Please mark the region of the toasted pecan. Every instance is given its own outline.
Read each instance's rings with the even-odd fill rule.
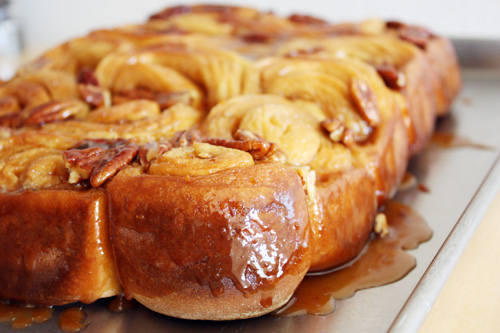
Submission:
[[[72,148],[64,152],[67,167],[71,170],[69,183],[75,183],[83,179],[90,179],[90,184],[94,187],[99,187],[120,170],[124,166],[130,163],[134,158],[138,151],[138,146],[134,140],[121,138],[112,140],[104,139],[86,139],[79,142]]]
[[[48,123],[65,120],[79,116],[82,116],[86,114],[88,110],[84,103],[74,100],[68,101],[53,101],[46,103],[40,105],[26,111],[27,115],[23,123],[28,126],[41,126]]]
[[[377,72],[383,80],[387,87],[394,90],[399,91],[405,88],[406,84],[406,79],[404,73],[398,70],[392,65],[386,64],[382,64],[384,65],[377,66],[376,69]]]
[[[380,111],[377,105],[377,102],[374,94],[371,89],[367,83],[354,77],[351,81],[350,88],[351,95],[354,101],[358,111],[363,118],[370,126],[374,127],[379,125],[381,121]]]
[[[95,85],[89,84],[78,84],[77,88],[81,98],[87,103],[93,107],[97,108],[102,107],[109,107],[111,104],[111,95],[109,91],[101,87]]]
[[[215,138],[205,139],[204,142],[214,145],[221,146],[228,148],[236,149],[244,151],[249,153],[256,160],[260,160],[273,155],[277,150],[277,145],[266,141],[261,139],[240,141],[241,140],[231,140]]]

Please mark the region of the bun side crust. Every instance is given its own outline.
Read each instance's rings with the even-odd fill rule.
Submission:
[[[375,182],[366,170],[362,168],[331,174],[318,185],[319,202],[322,208],[323,219],[313,226],[313,260],[310,271],[318,271],[330,268],[343,263],[356,256],[364,245],[372,229],[373,217],[376,211]]]
[[[34,192],[29,191],[15,194],[0,194],[0,214],[2,223],[0,225],[0,253],[5,254],[0,257],[0,299],[8,299],[42,305],[60,305],[77,301],[90,303],[101,297],[113,296],[121,291],[115,272],[108,234],[107,207],[107,200],[104,190],[94,190],[82,192],[66,190],[47,190]]]
[[[218,320],[235,319],[261,315],[270,312],[283,305],[291,295],[309,268],[310,260],[308,210],[301,180],[296,172],[276,164],[262,164],[250,167],[229,169],[212,175],[195,177],[187,181],[184,177],[143,175],[137,176],[129,175],[124,171],[117,175],[108,185],[110,209],[111,235],[117,269],[126,296],[135,298],[148,307],[165,314],[183,318]]]
[[[457,96],[460,91],[462,83],[460,71],[460,65],[456,53],[450,40],[442,37],[436,37],[428,43],[426,51],[427,58],[428,58],[433,72],[436,76],[437,84],[435,89],[437,108],[437,115],[441,116],[449,113],[453,101]]]
[[[415,57],[404,66],[403,71],[407,80],[407,88],[403,93],[407,100],[407,111],[409,114],[409,127],[408,131],[410,140],[410,154],[415,154],[422,150],[428,142],[434,130],[435,122],[437,116],[442,116],[450,112],[451,105],[460,90],[461,84],[461,79],[458,60],[450,41],[444,38],[436,37],[428,42],[426,50]]]

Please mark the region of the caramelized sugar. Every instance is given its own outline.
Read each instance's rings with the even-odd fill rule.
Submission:
[[[113,313],[122,313],[127,312],[133,309],[137,306],[137,302],[134,300],[129,300],[127,299],[123,296],[115,296],[117,297],[113,298],[107,306],[108,311],[112,312]]]
[[[11,322],[11,327],[17,329],[26,328],[30,326],[34,323],[42,323],[47,321],[52,318],[53,309],[46,307],[31,307],[14,304],[10,304],[0,303],[0,323]]]
[[[421,216],[405,205],[392,201],[387,203],[384,210],[389,224],[389,235],[385,237],[373,237],[359,256],[350,263],[336,270],[307,276],[300,285],[287,305],[275,314],[282,316],[286,316],[306,314],[323,315],[330,313],[335,309],[335,299],[344,299],[350,297],[358,290],[387,284],[399,280],[415,267],[415,258],[403,250],[416,248],[420,243],[430,239],[432,232]]]
[[[440,146],[444,148],[452,148],[465,147],[490,150],[494,148],[486,145],[475,143],[466,138],[458,136],[453,133],[449,133],[435,132],[432,137],[431,142]]]
[[[86,314],[81,307],[73,307],[65,310],[60,314],[59,320],[58,324],[60,329],[65,332],[78,332],[84,330],[89,323],[84,323],[86,318]]]
[[[411,173],[407,171],[404,175],[402,180],[398,188],[399,191],[405,191],[414,188],[416,185],[417,187],[417,180],[415,176]]]
[[[419,184],[417,188],[418,188],[419,191],[427,193],[430,193],[430,189],[425,185],[421,184]]]

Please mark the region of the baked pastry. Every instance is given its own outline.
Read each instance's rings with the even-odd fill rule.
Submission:
[[[146,23],[107,30],[99,30],[56,47],[19,70],[17,76],[0,87],[0,299],[52,305],[81,301],[87,303],[120,293],[166,315],[182,318],[220,320],[246,318],[266,314],[285,304],[307,271],[327,269],[344,263],[359,254],[371,231],[376,210],[394,193],[403,176],[409,157],[422,149],[432,133],[436,116],[446,114],[461,84],[458,65],[451,42],[424,29],[397,22],[367,21],[357,24],[333,24],[308,16],[295,15],[285,18],[247,8],[201,5],[169,8],[151,17]]]

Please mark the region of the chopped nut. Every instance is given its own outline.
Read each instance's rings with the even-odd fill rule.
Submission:
[[[354,135],[351,129],[347,128],[348,129],[345,129],[341,140],[343,144],[347,146],[348,147],[350,147],[356,143],[356,141],[354,137]]]
[[[376,99],[371,89],[366,82],[356,78],[352,78],[350,88],[351,95],[354,101],[358,111],[366,122],[371,126],[379,126],[381,119],[380,112],[378,108]]]
[[[66,167],[70,169],[70,177],[69,182],[74,183],[84,179],[90,179],[90,182],[93,187],[98,187],[119,171],[119,169],[131,162],[138,152],[138,147],[134,140],[118,139],[113,140],[101,139],[87,139],[79,142],[72,148],[64,152],[64,156],[66,160]]]
[[[88,113],[88,108],[85,104],[75,100],[76,101],[54,101],[43,104],[26,111],[28,115],[24,122],[24,125],[33,126],[37,125],[41,126],[45,124],[77,117],[78,116],[84,116]]]
[[[343,138],[344,130],[345,132],[345,127],[341,121],[337,119],[325,119],[327,120],[323,120],[320,124],[329,134],[330,139],[334,142],[339,142]]]
[[[380,75],[387,87],[391,89],[399,91],[405,88],[406,84],[406,79],[403,73],[399,71],[393,66],[388,64],[384,64],[376,67],[377,73]]]
[[[202,140],[198,131],[181,131],[175,133],[173,139],[172,137],[173,146],[176,147],[181,147],[192,146],[194,142],[199,142]]]
[[[324,119],[320,124],[323,129],[328,133],[331,140],[336,143],[341,141],[345,146],[350,147],[356,142],[353,134],[352,130],[346,127],[340,120],[336,119]]]
[[[389,226],[388,224],[386,215],[383,213],[378,213],[375,218],[375,222],[374,231],[377,234],[381,237],[386,237],[389,233]]]
[[[173,144],[170,142],[163,142],[159,143],[157,142],[152,142],[144,145],[140,147],[138,153],[139,161],[146,171],[148,170],[150,165],[152,161],[156,159],[173,148]]]

